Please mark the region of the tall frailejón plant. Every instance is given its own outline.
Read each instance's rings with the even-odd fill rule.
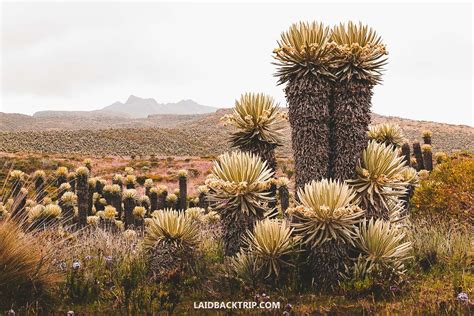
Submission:
[[[124,206],[125,220],[125,228],[127,229],[134,225],[133,209],[135,208],[138,196],[136,190],[134,189],[128,189],[123,192],[122,197]]]
[[[410,145],[406,142],[402,144],[401,149],[401,154],[404,159],[406,166],[411,166],[411,154]]]
[[[330,69],[333,45],[329,44],[330,34],[329,28],[320,23],[299,22],[301,23],[291,25],[288,31],[282,33],[278,45],[274,52],[275,63],[278,68],[276,74],[279,78],[279,84],[286,84],[285,92],[289,110],[288,114],[291,127],[292,145],[295,159],[296,187],[300,188],[312,180],[319,180],[328,176],[329,167],[328,163],[330,154],[329,139],[330,132],[328,123],[330,118],[331,90],[333,75]]]
[[[153,187],[151,188],[150,189],[149,195],[150,201],[150,208],[151,212],[158,210],[158,193],[159,195],[158,189],[157,187]]]
[[[331,39],[336,46],[334,53],[333,71],[337,77],[333,92],[333,101],[331,110],[331,157],[330,176],[336,179],[345,180],[353,177],[356,164],[360,154],[367,144],[367,131],[371,119],[370,112],[373,87],[381,82],[381,76],[383,68],[387,61],[386,57],[387,53],[381,39],[374,30],[364,25],[350,22],[333,28]]]
[[[178,171],[179,187],[179,209],[183,211],[187,209],[187,177],[188,173],[187,170],[183,169]]]
[[[414,142],[413,145],[413,151],[416,161],[416,170],[419,171],[425,168],[424,165],[423,156],[421,146],[419,142]]]
[[[276,167],[275,148],[282,145],[285,115],[274,101],[272,97],[261,93],[245,93],[235,103],[235,107],[232,114],[227,115],[222,118],[225,122],[234,126],[239,130],[232,134],[230,141],[232,147],[258,155],[263,159],[267,161],[269,167],[274,171]]]
[[[223,223],[224,229],[223,237],[225,250],[226,255],[233,255],[238,252],[241,246],[242,237],[247,230],[253,230],[254,223],[258,220],[263,219],[265,214],[268,210],[268,203],[275,199],[268,190],[272,182],[272,177],[273,173],[266,163],[253,153],[236,151],[231,153],[226,153],[218,157],[214,164],[210,177],[205,181],[209,189],[208,200],[212,209],[219,213]]]
[[[283,216],[286,216],[286,212],[289,207],[290,203],[290,198],[288,186],[289,184],[289,179],[284,177],[283,178],[279,178],[277,182],[278,184],[278,188],[280,200],[280,204],[281,212]]]
[[[427,144],[425,144],[421,146],[423,158],[423,164],[425,169],[429,171],[432,171],[433,169],[433,160],[432,149],[431,145]]]
[[[78,223],[81,228],[87,225],[87,221],[89,202],[89,185],[88,181],[89,173],[89,169],[86,167],[79,167],[76,171],[76,186],[77,196],[78,218]]]

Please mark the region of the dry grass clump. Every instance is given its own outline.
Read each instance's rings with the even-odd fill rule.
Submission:
[[[50,294],[52,289],[61,281],[62,276],[53,264],[53,256],[56,250],[53,245],[47,241],[44,235],[25,232],[20,225],[11,220],[0,221],[0,309],[4,310],[13,306],[22,306],[26,304],[32,304],[38,301],[43,300]]]

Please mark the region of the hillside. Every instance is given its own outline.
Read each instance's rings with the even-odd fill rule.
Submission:
[[[174,103],[158,103],[154,98],[142,98],[132,95],[131,94],[125,103],[117,101],[110,105],[98,110],[88,111],[40,111],[33,114],[33,117],[40,118],[72,118],[93,119],[98,117],[107,118],[120,118],[129,119],[146,118],[150,115],[177,114],[178,115],[211,113],[218,109],[212,107],[201,105],[192,100],[184,100]]]
[[[62,118],[58,117],[45,119],[13,114],[0,114],[0,152],[7,152],[78,153],[97,156],[108,155],[152,155],[201,156],[216,155],[228,149],[227,139],[232,129],[221,125],[219,120],[224,114],[229,113],[230,109],[221,109],[214,113],[198,115],[154,115],[144,119],[108,118]],[[433,132],[433,150],[450,152],[460,150],[474,151],[474,128],[466,126],[454,125],[389,117],[373,114],[372,123],[392,122],[400,125],[408,139],[412,142],[416,140],[421,141],[421,131],[428,129]],[[290,132],[288,131],[284,146],[278,149],[277,154],[281,156],[289,156],[291,152]]]

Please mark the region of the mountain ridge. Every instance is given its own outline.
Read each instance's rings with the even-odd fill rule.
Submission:
[[[191,99],[184,99],[174,103],[159,103],[153,98],[143,98],[133,95],[130,95],[125,103],[117,101],[109,105],[97,110],[85,111],[62,111],[48,110],[35,112],[32,116],[35,117],[85,117],[89,118],[93,116],[96,117],[102,117],[106,116],[138,119],[139,118],[146,118],[151,115],[162,115],[166,114],[183,115],[205,114],[215,112],[218,108],[202,105]]]

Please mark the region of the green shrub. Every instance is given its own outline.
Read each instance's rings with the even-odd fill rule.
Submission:
[[[460,223],[465,223],[474,224],[474,185],[474,156],[470,155],[457,155],[452,157],[444,163],[438,165],[427,179],[421,181],[419,186],[415,191],[412,202],[415,207],[413,213],[419,217],[438,218],[449,221],[454,220]]]

